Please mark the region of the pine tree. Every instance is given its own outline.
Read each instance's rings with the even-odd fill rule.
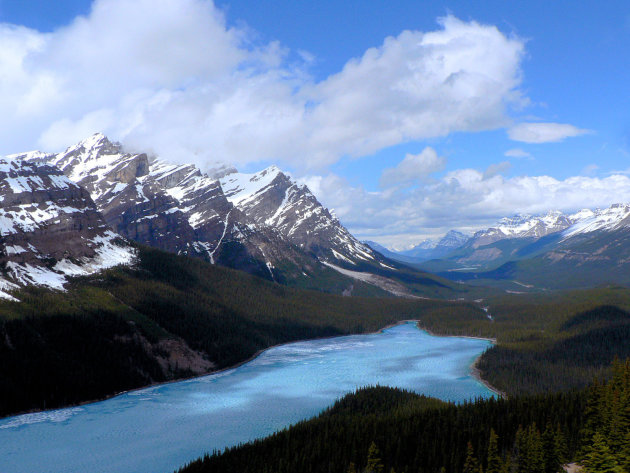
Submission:
[[[617,462],[609,447],[603,434],[597,432],[593,436],[588,456],[584,459],[583,464],[585,473],[622,473],[622,469]]]
[[[545,467],[543,455],[543,449],[541,436],[537,428],[535,423],[528,428],[527,437],[527,443],[526,468],[526,473],[545,473]]]
[[[462,472],[465,473],[479,473],[479,465],[477,460],[474,454],[474,450],[471,442],[469,441],[467,445],[467,455],[464,464]]]
[[[527,434],[520,424],[516,433],[512,459],[512,471],[516,473],[528,473],[527,468]]]
[[[501,459],[499,455],[498,448],[498,437],[494,429],[491,429],[488,447],[488,451],[486,473],[501,473],[502,469],[502,464]]]
[[[354,463],[352,462],[348,465],[347,473],[357,473],[356,467]]]
[[[626,473],[630,473],[630,428],[625,437],[625,441],[619,456],[620,460],[620,465]]]
[[[554,431],[552,428],[549,422],[542,436],[543,449],[544,469],[545,473],[557,473],[563,471],[562,466],[564,464],[566,456],[566,441],[562,432],[559,427]]]
[[[556,431],[554,441],[556,452],[557,459],[560,463],[560,467],[568,461],[569,451],[566,438],[562,430],[558,424]]]
[[[374,441],[372,442],[368,450],[367,464],[366,466],[365,473],[383,473],[384,467],[380,457],[380,452]]]
[[[603,386],[596,377],[591,387],[590,387],[584,414],[585,421],[581,431],[581,441],[580,456],[585,457],[589,454],[591,445],[591,440],[594,435],[602,424],[602,402],[604,386]]]

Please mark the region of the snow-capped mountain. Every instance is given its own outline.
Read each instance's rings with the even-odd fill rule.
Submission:
[[[630,204],[624,204],[618,203],[610,206],[609,208],[592,210],[588,209],[584,209],[574,214],[569,217],[573,224],[563,232],[563,238],[566,239],[581,234],[585,234],[598,231],[612,231],[630,226]]]
[[[418,250],[430,250],[434,249],[437,245],[439,241],[440,240],[430,239],[426,239],[424,240],[418,244],[406,250],[401,251],[401,253],[403,253],[408,254]]]
[[[134,252],[121,238],[109,229],[88,193],[81,187],[69,179],[58,168],[20,159],[0,158],[0,297],[11,298],[7,291],[26,284],[43,285],[59,289],[63,287],[68,276],[86,275],[114,265],[133,262]]]
[[[219,165],[208,173],[203,173],[193,164],[174,164],[140,153],[126,153],[120,144],[111,142],[103,134],[96,134],[58,154],[34,152],[11,156],[27,162],[46,163],[58,167],[73,181],[87,189],[108,225],[124,237],[169,251],[200,257],[212,262],[240,269],[275,280],[308,276],[316,267],[323,268],[322,264],[356,267],[367,262],[379,267],[389,268],[385,260],[353,237],[329,211],[320,204],[306,186],[299,185],[275,166],[254,174],[239,173],[232,167]]]
[[[520,291],[524,287],[566,288],[577,287],[587,287],[598,284],[613,283],[630,284],[630,204],[614,204],[605,209],[583,209],[570,215],[552,211],[542,216],[519,216],[501,220],[497,226],[476,233],[470,241],[441,260],[423,263],[422,268],[459,281],[482,280],[514,280]]]
[[[276,268],[281,264],[286,270],[302,274],[302,266],[315,263],[292,245],[275,228],[258,226],[227,199],[218,180],[203,173],[192,164],[173,164],[157,159],[151,159],[145,154],[126,153],[120,144],[111,142],[101,134],[96,134],[58,154],[27,153],[15,156],[27,160],[44,161],[61,169],[68,177],[88,190],[108,224],[122,236],[155,247],[180,254],[201,257],[211,262],[241,269],[271,279],[280,277]],[[226,168],[218,171],[229,172],[233,169]]]
[[[331,212],[320,204],[315,197],[305,185],[300,185],[274,165],[256,174],[232,173],[225,176],[220,180],[223,189],[228,200],[258,225],[271,227],[279,231],[283,236],[303,250],[328,263],[356,265],[362,262],[378,263],[378,258],[371,248],[355,239]]]
[[[465,244],[470,238],[470,236],[455,230],[451,230],[440,239],[427,239],[415,246],[407,250],[395,252],[388,251],[382,254],[402,262],[413,263],[417,263],[432,259],[441,258],[449,253]],[[381,251],[373,246],[377,251]]]
[[[477,248],[501,240],[509,238],[539,238],[566,229],[574,223],[570,216],[565,215],[561,212],[557,211],[551,211],[546,214],[538,216],[534,216],[526,214],[520,214],[515,216],[502,218],[496,226],[476,232],[471,239],[470,244],[473,248]]]

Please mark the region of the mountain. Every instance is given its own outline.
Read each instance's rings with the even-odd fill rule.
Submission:
[[[476,281],[484,284],[490,281],[517,281],[521,288],[577,288],[609,283],[630,284],[630,204],[615,204],[608,208],[592,210],[585,209],[570,215],[553,212],[541,217],[503,219],[504,225],[476,233],[471,241],[442,260],[424,263],[420,266],[426,270],[431,270],[454,280]],[[497,235],[504,235],[496,240]]]
[[[460,247],[464,244],[470,239],[470,235],[454,230],[450,230],[446,235],[439,240],[435,247],[437,249],[443,248],[450,250]]]
[[[470,238],[470,236],[455,230],[451,230],[439,240],[434,240],[428,239],[408,250],[400,251],[393,251],[385,248],[375,242],[366,242],[371,248],[394,260],[406,263],[420,263],[424,261],[443,257],[466,243]]]
[[[562,232],[593,213],[589,210],[583,210],[571,215],[566,215],[558,211],[550,211],[543,215],[534,215],[522,214],[503,218],[494,226],[476,232],[473,236],[458,247],[439,256],[439,261],[429,261],[419,266],[437,272],[448,270],[467,268],[471,270],[486,270],[494,268],[509,261],[530,257],[558,240]]]
[[[423,260],[439,258],[464,245],[470,238],[470,236],[455,230],[450,230],[449,232],[436,242],[428,240],[409,250],[402,252],[403,255],[410,256],[423,259]]]
[[[379,253],[386,257],[397,261],[404,262],[413,263],[418,261],[414,258],[411,258],[403,256],[398,252],[389,249],[374,241],[367,240],[362,242],[368,246],[374,251]]]
[[[386,262],[371,250],[369,246],[363,244],[353,237],[332,213],[321,204],[305,185],[300,185],[274,165],[258,173],[248,174],[235,172],[228,174],[219,180],[228,200],[261,228],[268,227],[276,229],[289,241],[320,260],[332,264],[337,264],[351,268],[366,262],[383,266]]]
[[[57,168],[18,159],[0,157],[0,297],[12,298],[8,291],[24,285],[33,284],[62,289],[69,276],[87,275],[118,264],[131,263],[134,259],[134,250],[121,238],[109,229],[87,191],[69,179]]]
[[[451,284],[420,272],[402,267],[356,240],[331,212],[322,206],[306,186],[297,184],[290,176],[274,166],[253,174],[240,173],[230,166],[219,166],[204,174],[193,164],[175,164],[141,153],[127,153],[119,143],[114,143],[102,134],[96,134],[60,153],[54,154],[32,152],[10,156],[15,160],[56,166],[70,179],[88,191],[105,221],[114,231],[127,239],[175,253],[202,258],[209,262],[246,271],[261,277],[281,283],[333,292],[351,294],[366,283],[374,288],[374,293],[404,295],[434,295],[444,289],[449,292]]]
[[[273,269],[280,260],[298,262],[301,268],[304,255],[286,243],[277,232],[270,228],[253,230],[251,222],[226,199],[218,180],[203,174],[193,165],[178,165],[149,159],[146,153],[132,154],[124,152],[120,144],[111,142],[101,134],[96,134],[61,153],[51,155],[29,154],[14,157],[30,160],[42,160],[61,169],[71,180],[82,186],[89,192],[108,225],[121,235],[135,241],[179,254],[201,257],[211,262],[239,268],[260,276],[275,279]]]
[[[501,240],[509,238],[540,238],[545,236],[565,229],[572,225],[574,221],[571,216],[567,216],[558,211],[551,211],[544,215],[536,216],[520,214],[512,217],[506,217],[500,220],[496,226],[476,232],[469,243],[472,248],[477,248]]]

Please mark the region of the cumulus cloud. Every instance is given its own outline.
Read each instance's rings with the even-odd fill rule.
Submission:
[[[301,51],[302,64],[287,61],[287,50],[279,43],[257,44],[245,28],[229,28],[221,11],[208,0],[95,0],[88,16],[80,17],[64,28],[46,34],[13,25],[0,24],[0,152],[6,153],[39,146],[53,152],[95,131],[102,131],[133,148],[152,150],[167,158],[184,161],[228,161],[240,164],[270,159],[303,167],[322,168],[345,156],[359,157],[399,143],[448,135],[453,132],[494,129],[508,124],[507,108],[522,103],[520,63],[525,46],[519,38],[506,36],[495,27],[446,16],[434,32],[405,31],[349,61],[342,70],[318,82],[305,72],[315,57]]]
[[[521,123],[511,127],[508,131],[508,135],[511,140],[529,143],[537,143],[560,142],[567,138],[582,135],[590,132],[589,130],[581,129],[569,124],[553,123]]]
[[[504,156],[508,157],[517,158],[532,158],[532,155],[528,152],[527,152],[520,148],[515,148],[507,150],[504,154]]]
[[[415,155],[411,154],[407,154],[403,160],[395,167],[386,169],[383,172],[380,181],[381,187],[406,186],[416,181],[421,181],[427,178],[431,174],[443,170],[446,164],[446,158],[438,156],[436,151],[432,147],[427,147],[420,153]]]
[[[630,201],[630,176],[619,173],[602,178],[585,176],[575,176],[560,180],[547,176],[521,176],[509,178],[497,173],[472,169],[458,169],[447,173],[439,179],[421,183],[410,190],[369,192],[361,187],[353,187],[344,179],[333,174],[305,179],[319,199],[326,205],[334,209],[344,224],[359,238],[375,240],[383,244],[400,247],[417,243],[427,237],[442,235],[451,229],[471,231],[490,226],[499,219],[519,212],[524,213],[539,214],[555,209],[570,212],[583,208],[607,207],[613,203]]]

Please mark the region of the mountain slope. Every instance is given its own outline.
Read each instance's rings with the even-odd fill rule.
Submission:
[[[538,287],[555,289],[591,287],[604,284],[617,284],[630,285],[630,227],[622,227],[612,230],[598,230],[593,232],[573,234],[557,243],[554,248],[535,257],[504,265],[486,275],[493,279],[516,279]]]
[[[57,168],[16,159],[0,158],[0,297],[11,298],[7,291],[29,283],[61,289],[69,276],[86,275],[122,263],[131,263],[134,259],[134,251],[118,236],[108,228],[87,192],[65,176]]]
[[[630,204],[614,204],[608,208],[592,210],[584,209],[568,216],[553,211],[543,216],[532,217],[528,216],[502,220],[502,225],[477,232],[469,242],[441,259],[424,262],[414,266],[426,271],[430,271],[452,280],[494,285],[517,291],[534,289],[583,288],[603,284],[630,284],[630,279],[628,275],[630,254]]]
[[[276,229],[291,242],[321,260],[345,266],[355,266],[362,262],[368,262],[385,264],[384,259],[375,254],[369,247],[356,240],[330,211],[322,206],[306,186],[298,184],[274,165],[260,172],[252,174],[232,173],[221,178],[220,182],[228,200],[260,226],[269,226]]]

